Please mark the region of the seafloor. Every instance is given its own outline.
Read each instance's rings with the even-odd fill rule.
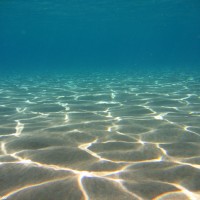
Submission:
[[[105,74],[98,73],[85,75],[77,74],[72,75],[36,76],[15,75],[1,77],[0,83],[0,199],[17,200],[117,200],[196,200],[200,199],[200,77],[196,74],[189,75],[185,73],[149,73],[145,75],[135,73],[131,74]]]

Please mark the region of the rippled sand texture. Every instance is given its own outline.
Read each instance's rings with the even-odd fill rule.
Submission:
[[[107,76],[102,74],[87,76],[82,75],[46,77],[13,77],[0,79],[0,199],[17,200],[28,200],[32,199],[49,200],[83,199],[88,200],[148,200],[152,199],[157,200],[200,200],[200,78],[195,76],[164,74],[153,74],[142,76],[135,74],[131,75],[121,74]]]

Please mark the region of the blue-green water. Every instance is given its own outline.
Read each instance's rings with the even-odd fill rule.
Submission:
[[[59,70],[73,70],[77,71],[84,70],[113,69],[130,68],[135,69],[142,68],[185,67],[190,68],[199,66],[200,62],[199,54],[200,50],[200,4],[199,0],[119,0],[98,1],[90,0],[85,1],[81,0],[62,0],[58,1],[52,0],[41,1],[37,0],[31,1],[17,0],[0,1],[0,56],[0,64],[2,69],[19,70],[36,70],[38,71],[54,69]]]
[[[200,2],[196,0],[143,0],[90,1],[75,0],[17,1],[0,1],[0,149],[0,198],[11,200],[56,200],[168,200],[200,200],[200,53]]]

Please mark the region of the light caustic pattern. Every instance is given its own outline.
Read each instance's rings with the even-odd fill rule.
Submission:
[[[46,77],[16,77],[1,79],[0,90],[0,195],[2,200],[27,200],[31,199],[50,200],[60,199],[89,200],[115,199],[156,200],[196,200],[200,199],[200,78],[196,76],[166,74],[161,76],[153,74],[143,76],[135,74],[130,75],[124,74],[107,75],[103,74],[96,74],[89,76],[82,75]]]

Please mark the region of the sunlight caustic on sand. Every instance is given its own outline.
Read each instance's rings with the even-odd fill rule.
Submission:
[[[100,74],[89,77],[61,76],[54,79],[44,79],[38,76],[24,81],[24,85],[18,86],[16,90],[5,84],[0,84],[1,100],[0,110],[1,114],[0,133],[0,195],[2,200],[22,200],[44,198],[51,200],[57,198],[55,190],[59,190],[59,200],[70,199],[78,199],[90,200],[107,199],[112,200],[117,199],[121,200],[126,199],[141,200],[145,199],[164,200],[174,199],[179,200],[199,200],[200,184],[199,179],[200,171],[200,145],[199,107],[200,102],[197,77],[190,81],[183,76],[177,77],[177,84],[171,85],[170,75],[156,77],[152,76],[144,77],[133,76],[114,75],[109,79]],[[13,84],[19,80],[16,76],[9,82]],[[8,99],[6,92],[10,94]]]

